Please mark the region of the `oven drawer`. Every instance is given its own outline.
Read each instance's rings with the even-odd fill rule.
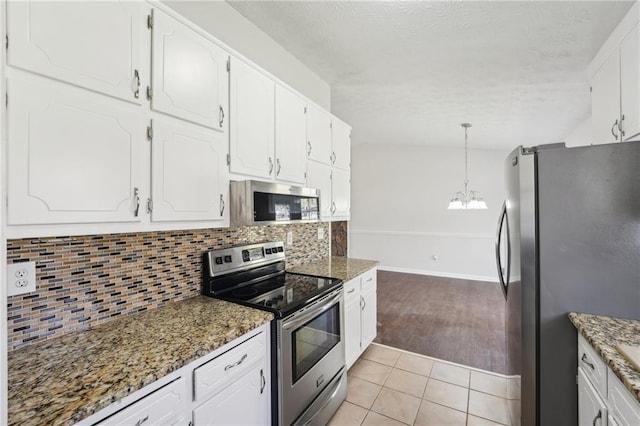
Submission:
[[[260,333],[217,357],[194,369],[194,401],[202,401],[214,393],[219,389],[227,385],[234,380],[240,377],[258,362],[263,362],[266,355],[266,338],[265,333]]]

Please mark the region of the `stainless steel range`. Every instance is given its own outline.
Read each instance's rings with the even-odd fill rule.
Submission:
[[[325,425],[346,397],[346,380],[344,334],[344,309],[342,281],[337,279],[290,273],[286,272],[284,246],[283,242],[269,242],[206,252],[205,260],[203,294],[272,312],[276,315],[272,325],[272,377],[273,425]]]

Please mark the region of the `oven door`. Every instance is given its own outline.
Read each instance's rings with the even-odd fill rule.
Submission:
[[[280,321],[281,340],[278,350],[278,376],[280,380],[279,408],[280,424],[289,426],[297,419],[341,370],[345,366],[343,293],[341,288]]]

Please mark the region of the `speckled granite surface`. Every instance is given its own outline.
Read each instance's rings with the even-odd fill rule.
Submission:
[[[77,332],[10,352],[8,358],[8,391],[9,425],[41,425],[48,424],[65,425],[72,424],[85,418],[114,402],[134,392],[261,325],[270,321],[273,317],[270,313],[203,296],[198,296],[132,316],[124,317],[96,327],[90,330]]]
[[[640,345],[640,321],[622,319],[586,314],[570,313],[569,318],[574,325],[626,387],[636,398],[640,403],[640,372],[633,367],[615,347],[617,344]]]
[[[319,260],[315,260],[292,268],[288,268],[287,271],[290,272],[330,277],[342,279],[345,282],[377,266],[379,262],[375,261],[342,257],[328,257]]]

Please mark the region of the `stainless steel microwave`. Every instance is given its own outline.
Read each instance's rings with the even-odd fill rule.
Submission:
[[[252,180],[245,181],[231,181],[230,186],[230,222],[232,226],[264,225],[309,222],[319,222],[320,210],[320,190]]]

